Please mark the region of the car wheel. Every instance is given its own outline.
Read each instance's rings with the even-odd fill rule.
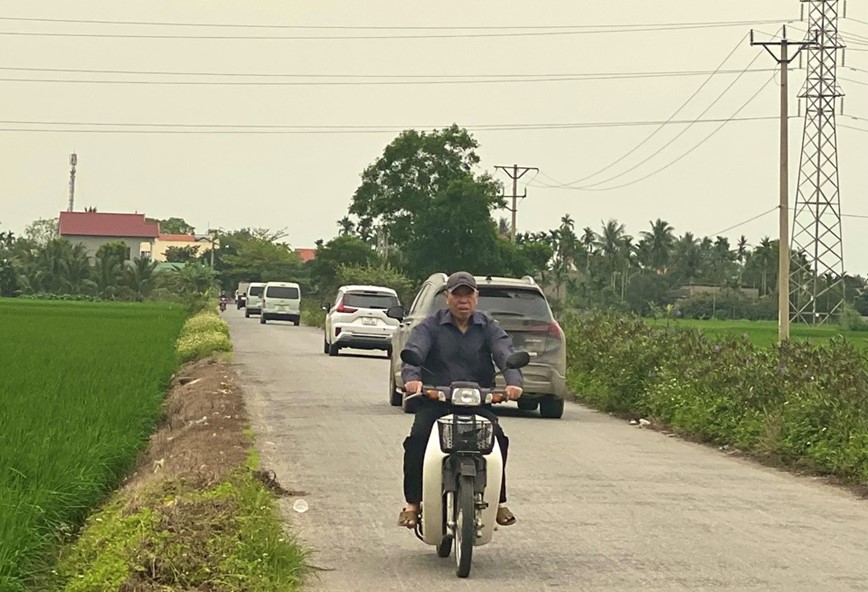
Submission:
[[[544,418],[554,419],[558,419],[562,417],[564,409],[564,399],[553,396],[549,396],[541,400],[539,404],[540,410],[540,416]]]
[[[327,340],[324,335],[323,344],[323,352],[324,354],[328,354],[329,352],[329,345]]]
[[[300,318],[299,320],[298,318],[293,321],[294,326],[299,326],[300,322]]]
[[[386,351],[386,355],[387,359],[391,359],[393,351],[391,347],[389,347]]]
[[[245,318],[249,318],[250,317],[250,313],[249,310],[245,309]]]
[[[394,375],[391,365],[390,364],[389,375],[389,400],[391,406],[397,407],[402,405],[403,398],[403,394],[397,391]]]
[[[260,314],[260,324],[266,324],[266,318],[265,314],[261,313]]]
[[[337,356],[339,351],[337,344],[331,344],[330,346],[329,344],[329,349],[328,354],[331,356]]]
[[[535,411],[540,403],[537,400],[523,397],[518,399],[517,404],[519,409],[525,411]]]

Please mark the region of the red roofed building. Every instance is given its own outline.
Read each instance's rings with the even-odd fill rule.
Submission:
[[[144,214],[105,213],[99,212],[74,212],[62,211],[59,217],[59,235],[73,243],[83,243],[87,249],[89,256],[93,257],[100,246],[110,242],[118,241],[125,242],[129,248],[129,259],[135,259],[143,256],[148,258],[159,235],[159,223],[147,221]]]
[[[298,248],[294,250],[299,256],[303,264],[316,259],[316,249],[308,248]]]

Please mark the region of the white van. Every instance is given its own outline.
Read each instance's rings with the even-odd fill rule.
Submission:
[[[249,284],[247,295],[247,300],[245,310],[245,317],[248,318],[253,314],[261,314],[261,305],[263,292],[266,285],[264,282],[253,282]]]
[[[301,293],[299,284],[288,282],[267,282],[263,294],[260,317],[260,323],[264,324],[271,319],[288,320],[298,326],[300,322],[300,305]]]

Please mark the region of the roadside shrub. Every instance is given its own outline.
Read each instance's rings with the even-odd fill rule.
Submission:
[[[570,385],[581,398],[605,410],[633,417],[642,416],[655,418],[670,426],[710,442],[726,444],[797,467],[835,476],[852,483],[868,483],[868,356],[840,336],[816,346],[802,341],[764,347],[753,346],[747,337],[710,338],[699,331],[650,326],[637,318],[598,313],[565,318],[562,323],[567,336]]]
[[[207,357],[215,352],[232,352],[232,346],[229,336],[228,327],[225,322],[216,312],[206,311],[189,318],[185,323],[180,336],[177,341],[176,346],[179,360],[183,363]]]
[[[209,311],[197,314],[189,318],[185,323],[183,328],[184,332],[208,332],[213,331],[229,334],[228,326],[217,314]]]
[[[318,302],[313,300],[307,300],[303,299],[300,305],[301,315],[301,321],[306,325],[314,327],[323,328],[325,323],[326,312]]]

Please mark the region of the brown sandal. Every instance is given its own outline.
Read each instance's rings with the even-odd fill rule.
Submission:
[[[409,529],[415,528],[418,519],[418,515],[417,511],[413,510],[403,510],[399,515],[399,526],[405,527]]]
[[[500,506],[502,507],[498,507],[496,519],[497,524],[504,526],[509,526],[515,524],[516,518],[508,508],[504,506]]]

